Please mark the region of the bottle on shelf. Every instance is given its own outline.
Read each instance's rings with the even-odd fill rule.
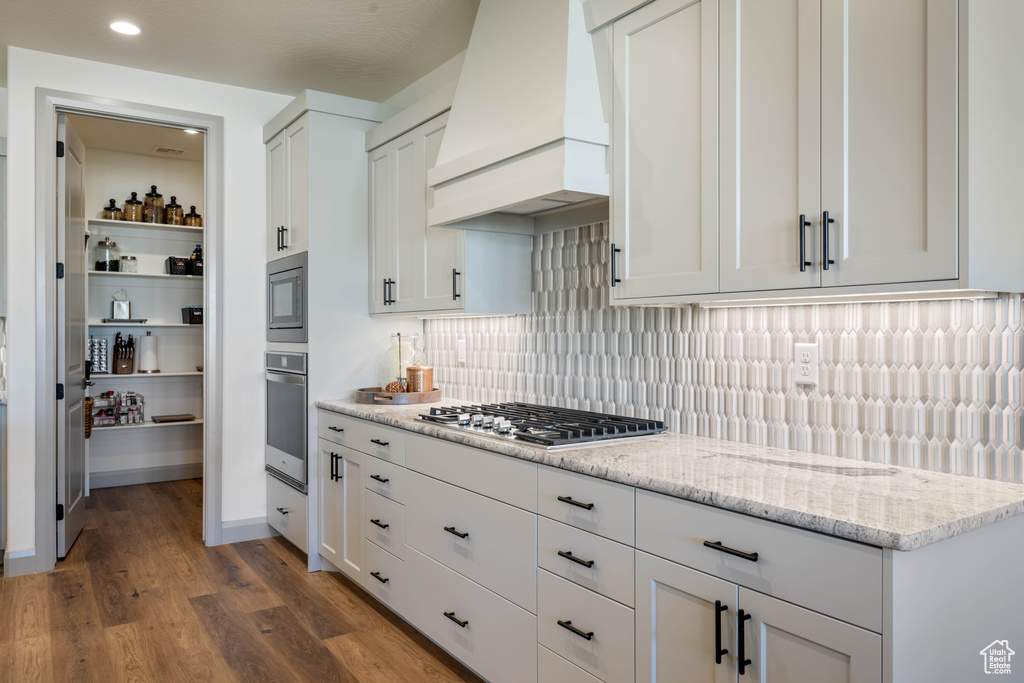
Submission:
[[[199,276],[203,276],[203,269],[202,246],[197,244],[189,260],[188,273],[192,275]]]

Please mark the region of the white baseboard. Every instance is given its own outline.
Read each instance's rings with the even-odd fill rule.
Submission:
[[[221,535],[221,543],[226,544],[260,539],[282,535],[268,524],[265,516],[246,519],[223,521]]]
[[[89,483],[90,489],[95,489],[196,478],[203,477],[203,462],[177,465],[171,465],[98,472],[91,472],[89,476]]]
[[[18,576],[36,573],[38,569],[36,566],[36,556],[35,549],[27,549],[16,551],[5,551],[3,558],[3,573],[4,577]]]

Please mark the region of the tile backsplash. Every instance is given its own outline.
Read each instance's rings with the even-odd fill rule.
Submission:
[[[696,306],[659,308],[610,306],[607,274],[608,224],[599,223],[535,237],[533,251],[533,314],[508,317],[429,319],[424,322],[425,355],[445,396],[479,402],[524,401],[660,419],[676,432],[1009,481],[1022,482],[1024,329],[1021,324],[1022,297],[1015,294],[984,300],[703,309]],[[795,386],[794,342],[818,341],[821,383],[813,390]],[[467,365],[457,365],[457,340],[467,340]]]

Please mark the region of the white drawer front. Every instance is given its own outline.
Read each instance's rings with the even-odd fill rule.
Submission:
[[[535,616],[411,548],[407,552],[407,618],[420,630],[467,666],[492,683],[518,683],[535,680],[537,672],[537,624]],[[464,628],[452,620],[466,622]]]
[[[752,589],[814,610],[877,632],[882,632],[882,553],[881,549],[647,491],[637,491],[637,548]],[[705,546],[704,541],[719,542],[725,547],[757,555],[756,562]]]
[[[536,607],[536,515],[410,471],[407,475],[407,499],[406,540],[407,544],[533,613]]]
[[[538,642],[606,683],[631,683],[634,678],[634,611],[538,568]],[[568,625],[582,633],[569,630]],[[580,634],[591,634],[589,639]]]
[[[363,484],[365,488],[400,503],[404,503],[404,483],[405,467],[375,457],[371,457],[364,462],[363,473]]]
[[[269,525],[279,532],[294,545],[304,552],[308,552],[307,541],[307,496],[267,474],[267,521]]]
[[[538,560],[539,566],[570,581],[620,602],[630,607],[634,607],[634,548],[580,530],[543,517],[538,517]]]
[[[357,438],[361,421],[335,412],[319,409],[317,426],[318,432],[318,437],[340,445],[348,445]]]
[[[406,443],[406,431],[324,410],[318,410],[318,437],[323,438],[373,456],[399,464],[405,465]]]
[[[628,486],[558,469],[541,466],[538,473],[538,512],[542,515],[631,546],[634,541],[634,489]]]
[[[449,442],[441,439],[411,434],[408,438],[408,454],[406,466],[410,469],[533,512],[537,511],[537,464]]]
[[[367,571],[364,582],[366,590],[398,614],[403,614],[405,604],[405,562],[378,547],[373,543],[367,540],[364,549],[364,566]]]
[[[364,537],[399,558],[403,558],[405,550],[405,506],[370,491],[366,491],[364,502]]]
[[[555,654],[541,645],[538,645],[538,683],[601,683],[598,679],[561,657]]]

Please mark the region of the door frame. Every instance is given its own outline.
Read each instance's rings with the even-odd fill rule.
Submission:
[[[195,129],[205,132],[205,189],[206,215],[204,238],[204,382],[203,537],[207,546],[220,544],[222,532],[222,428],[223,370],[218,359],[223,342],[223,320],[219,313],[223,305],[223,117],[37,87],[35,107],[35,313],[35,336],[40,352],[36,353],[35,572],[52,571],[56,562],[56,500],[57,414],[55,397],[57,344],[56,295],[56,202],[53,193],[57,179],[56,146],[57,112],[78,114]]]

